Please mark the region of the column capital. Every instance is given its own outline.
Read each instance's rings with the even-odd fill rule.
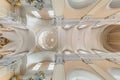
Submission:
[[[56,54],[55,57],[55,63],[58,64],[64,64],[64,62],[63,55],[61,54]]]
[[[64,17],[62,16],[55,16],[54,20],[56,25],[61,25],[63,22]]]

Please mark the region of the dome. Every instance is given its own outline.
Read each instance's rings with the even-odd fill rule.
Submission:
[[[54,48],[56,46],[57,42],[57,36],[55,32],[51,30],[43,30],[45,31],[41,31],[38,37],[38,43],[41,48],[46,50],[50,50]]]
[[[119,45],[120,41],[120,35],[119,37],[120,31],[120,25],[119,25],[111,24],[113,25],[108,25],[104,30],[101,35],[101,43],[102,43],[104,48],[109,51],[112,52],[120,52],[120,43]]]

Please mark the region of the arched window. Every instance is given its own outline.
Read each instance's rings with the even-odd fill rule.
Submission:
[[[74,69],[72,70],[68,73],[66,78],[68,78],[65,80],[103,80],[101,77],[89,71],[82,69]]]
[[[120,0],[111,0],[111,1],[108,7],[112,9],[120,9],[120,5],[118,4],[120,4]]]
[[[109,72],[116,80],[120,80],[120,68],[111,68],[110,67]]]
[[[69,7],[73,8],[74,9],[83,9],[88,7],[97,2],[99,0],[66,0],[67,3]]]

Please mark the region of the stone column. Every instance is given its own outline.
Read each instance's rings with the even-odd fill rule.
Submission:
[[[61,54],[57,54],[56,57],[56,63],[55,68],[53,72],[53,80],[65,80],[65,74],[64,67],[64,63],[63,56]]]

